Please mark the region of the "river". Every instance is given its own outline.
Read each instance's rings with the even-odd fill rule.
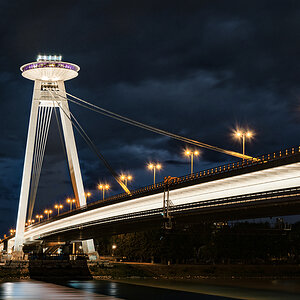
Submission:
[[[259,279],[249,280],[237,280],[239,279],[227,280],[214,279],[207,280],[187,281],[179,280],[131,279],[119,281],[97,280],[83,281],[71,281],[56,283],[52,283],[30,280],[24,280],[0,283],[0,299],[10,300],[15,299],[25,300],[30,299],[46,300],[77,299],[85,299],[89,300],[98,299],[106,300],[119,299],[146,300],[158,300],[162,299],[167,300],[187,299],[220,300],[230,299],[281,300],[285,299],[292,300],[300,299],[300,280],[263,280]]]

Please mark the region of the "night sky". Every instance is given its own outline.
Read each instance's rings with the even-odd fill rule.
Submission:
[[[232,131],[238,127],[254,130],[255,138],[245,146],[247,154],[255,156],[299,145],[300,127],[299,67],[300,53],[300,1],[168,1],[113,1],[12,1],[0,0],[0,134],[0,230],[1,236],[10,228],[15,226],[32,94],[33,82],[21,77],[20,66],[36,60],[37,54],[61,54],[64,61],[73,62],[81,67],[78,77],[66,83],[67,91],[90,102],[135,120],[207,143],[235,151],[242,151],[240,142],[232,138]],[[70,103],[71,110],[104,156],[118,173],[129,172],[135,180],[128,186],[133,189],[152,183],[152,173],[145,168],[148,161],[161,162],[164,168],[158,175],[158,180],[162,180],[164,176],[179,176],[189,173],[189,160],[182,155],[186,144],[118,122]],[[52,122],[35,209],[39,213],[58,202],[65,202],[66,196],[73,196],[64,154],[55,122]],[[95,190],[97,183],[106,182],[112,186],[110,196],[121,191],[103,165],[76,132],[75,132],[85,188],[93,193],[90,202],[99,199],[101,194]],[[203,149],[194,169],[198,170],[233,161],[238,159]]]

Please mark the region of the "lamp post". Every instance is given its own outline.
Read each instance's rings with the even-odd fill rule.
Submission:
[[[160,170],[162,166],[160,165],[162,164],[157,163],[155,164],[152,163],[148,164],[148,169],[153,170],[154,185],[155,187],[156,177],[156,170]]]
[[[67,198],[66,202],[70,204],[70,212],[72,209],[73,202],[74,204],[76,201],[76,199]]]
[[[27,221],[28,225],[34,224],[33,223],[36,221],[34,219],[30,219]]]
[[[191,176],[193,173],[194,157],[194,156],[198,156],[199,155],[199,151],[195,150],[196,151],[192,151],[187,149],[185,152],[185,155],[190,157],[191,165]]]
[[[105,190],[107,190],[111,187],[107,184],[99,184],[98,187],[99,190],[102,190],[102,197],[103,195],[102,200],[106,199],[105,198]]]
[[[53,211],[51,210],[45,210],[44,213],[47,214],[47,219],[49,219],[51,214],[52,214]]]
[[[89,196],[90,198],[92,194],[89,192],[86,193],[86,197],[88,200]]]
[[[238,138],[242,138],[242,151],[243,157],[245,156],[245,146],[246,138],[251,139],[249,138],[253,137],[253,133],[250,131],[237,131],[235,134],[236,137]],[[244,158],[243,158],[243,160],[246,159]]]
[[[57,203],[54,207],[56,210],[57,208],[57,215],[59,215],[60,209],[64,208],[63,207],[63,205],[59,204],[58,206]]]
[[[40,221],[43,217],[43,215],[36,215],[36,217],[38,220],[39,223]]]
[[[130,175],[121,175],[120,178],[124,183],[125,181],[126,188],[128,184],[128,181],[132,180],[132,176]]]
[[[114,256],[114,251],[116,250],[117,246],[118,245],[114,244],[112,246],[112,256]]]

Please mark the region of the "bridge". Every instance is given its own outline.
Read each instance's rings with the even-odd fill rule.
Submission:
[[[34,88],[24,164],[16,229],[16,233],[3,241],[0,245],[0,250],[7,249],[17,259],[21,257],[23,245],[82,241],[84,253],[95,253],[93,238],[100,235],[121,233],[139,229],[149,226],[163,226],[169,230],[177,223],[226,220],[294,214],[298,213],[300,205],[300,147],[297,147],[258,157],[252,157],[245,154],[245,137],[243,133],[243,154],[214,146],[156,128],[114,113],[70,94],[65,91],[64,81],[75,78],[80,70],[79,66],[61,61],[61,56],[41,56],[34,62],[21,67],[22,75],[26,78],[34,81]],[[168,177],[163,181],[131,192],[103,156],[69,109],[68,102],[73,103],[119,121],[199,147],[219,152],[242,159],[240,161],[212,168],[181,177]],[[25,227],[27,216],[30,220],[33,213],[52,111],[54,112],[58,123],[57,109],[59,111],[62,131],[60,137],[65,146],[76,204],[76,209],[36,224]],[[123,189],[124,193],[99,201],[87,205],[73,130],[74,127],[77,131]]]
[[[169,178],[162,182],[132,191],[130,195],[126,193],[119,194],[109,198],[86,205],[37,224],[31,225],[26,228],[24,236],[24,245],[44,242],[44,244],[76,241],[90,239],[107,234],[118,234],[143,228],[164,225],[169,228],[175,223],[215,221],[226,221],[246,218],[267,217],[295,214],[300,210],[300,147],[297,147],[258,157],[254,160],[249,160],[232,163],[201,171],[194,174],[176,178]],[[8,241],[8,249],[11,249],[15,241],[12,235]]]

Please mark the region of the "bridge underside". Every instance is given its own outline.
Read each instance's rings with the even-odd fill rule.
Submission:
[[[194,223],[199,223],[240,220],[254,218],[283,216],[300,214],[300,187],[296,188],[260,193],[245,195],[238,197],[233,197],[218,199],[213,201],[209,201],[171,207],[170,214],[172,217],[172,223],[174,227]],[[136,216],[124,215],[118,219],[106,220],[103,222],[96,222],[84,224],[79,228],[70,228],[51,234],[42,238],[44,242],[62,242],[78,240],[84,240],[103,236],[133,232],[162,227],[167,220],[163,218],[161,209],[145,212],[140,216]]]

